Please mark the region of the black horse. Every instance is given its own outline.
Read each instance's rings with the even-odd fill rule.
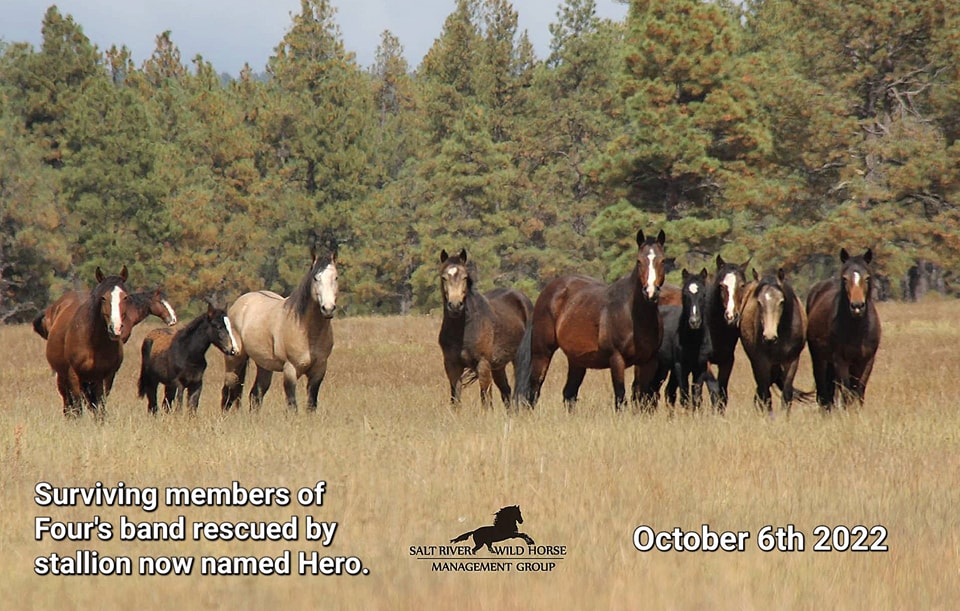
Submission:
[[[712,353],[712,346],[707,317],[707,270],[703,269],[698,275],[682,269],[681,306],[671,305],[660,306],[659,311],[663,320],[664,334],[658,354],[658,368],[656,376],[648,386],[643,398],[655,406],[663,380],[667,379],[666,398],[670,406],[675,404],[679,388],[681,406],[699,409],[702,399],[702,388],[705,382],[715,404],[719,386],[707,367]],[[692,376],[693,392],[691,396],[690,382]]]
[[[517,524],[522,524],[523,520],[519,505],[502,507],[495,515],[493,525],[481,527],[475,530],[466,532],[451,540],[451,543],[466,541],[472,534],[475,545],[473,549],[474,554],[483,546],[487,546],[488,551],[493,552],[492,543],[514,538],[519,538],[531,545],[535,543],[533,539],[525,533],[518,531]]]
[[[165,328],[156,329],[147,334],[141,348],[141,369],[138,387],[138,397],[147,397],[149,413],[157,413],[157,386],[162,382],[165,386],[164,408],[168,411],[176,398],[178,408],[182,406],[184,390],[189,394],[188,403],[192,410],[197,410],[202,389],[202,380],[207,364],[205,355],[211,343],[227,355],[236,355],[239,349],[231,324],[225,311],[208,304],[207,311],[176,332]]]

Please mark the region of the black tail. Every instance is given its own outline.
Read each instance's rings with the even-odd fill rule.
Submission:
[[[526,325],[523,337],[517,351],[514,362],[514,386],[513,403],[516,408],[522,405],[533,407],[533,391],[530,379],[532,368],[532,335],[533,323],[532,318]]]
[[[138,383],[138,397],[143,399],[146,395],[148,383],[146,379],[148,375],[150,353],[152,348],[153,340],[151,339],[145,339],[141,348],[141,368]]]
[[[451,543],[462,542],[467,540],[475,531],[469,531],[462,534],[455,538],[450,540]]]
[[[37,334],[41,336],[44,339],[48,339],[48,331],[46,327],[45,320],[45,311],[39,314],[33,321],[33,328]]]

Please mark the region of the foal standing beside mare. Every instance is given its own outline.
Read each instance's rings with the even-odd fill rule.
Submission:
[[[226,355],[237,355],[238,347],[228,316],[224,311],[208,304],[208,310],[177,331],[162,328],[150,331],[146,336],[141,347],[141,367],[138,385],[138,397],[148,399],[148,412],[157,414],[157,386],[162,382],[165,386],[164,408],[169,411],[176,398],[178,410],[182,405],[185,392],[188,396],[188,405],[195,413],[198,408],[204,374],[207,364],[205,354],[212,343]]]
[[[533,302],[521,292],[511,289],[497,289],[481,294],[476,291],[473,270],[467,268],[467,252],[463,248],[457,256],[449,256],[444,249],[440,255],[440,276],[443,301],[443,318],[439,335],[439,342],[443,355],[445,371],[450,385],[451,404],[460,403],[463,374],[465,370],[476,376],[479,382],[481,401],[485,407],[490,407],[492,402],[490,388],[491,382],[496,384],[505,405],[510,406],[511,390],[506,373],[506,364],[513,362],[515,379],[517,374],[516,355],[526,327],[532,317]]]
[[[862,405],[867,383],[871,374],[881,337],[881,323],[872,298],[871,271],[872,252],[868,248],[862,256],[850,256],[844,248],[840,252],[841,270],[840,277],[818,282],[811,290],[807,298],[808,338],[819,406],[829,410],[833,406],[837,387]]]
[[[750,361],[756,383],[755,402],[759,408],[772,412],[770,386],[775,383],[781,390],[783,408],[789,412],[794,396],[793,382],[798,368],[799,358],[805,342],[806,322],[802,304],[785,278],[784,270],[780,268],[775,276],[769,275],[759,278],[754,269],[755,282],[747,286],[741,311],[740,329],[743,346]]]
[[[267,290],[246,293],[238,298],[227,312],[239,344],[239,353],[225,356],[225,375],[221,398],[221,408],[226,411],[239,402],[248,363],[251,358],[257,366],[256,378],[250,393],[250,408],[259,408],[272,380],[273,373],[282,371],[287,405],[292,410],[297,410],[296,387],[299,377],[307,376],[307,409],[316,411],[318,392],[326,372],[328,359],[334,344],[332,324],[338,292],[338,274],[336,262],[336,247],[331,245],[327,251],[320,253],[311,249],[312,263],[296,289],[286,298]]]
[[[518,373],[519,384],[528,379],[529,386],[520,393],[532,407],[536,403],[553,354],[560,347],[568,359],[568,372],[562,396],[568,408],[572,410],[587,369],[610,369],[616,409],[620,411],[625,403],[624,371],[627,367],[636,365],[634,387],[644,389],[657,373],[657,354],[662,338],[662,325],[658,311],[658,299],[664,279],[664,253],[665,233],[661,230],[656,238],[646,238],[640,229],[636,237],[638,251],[634,270],[610,285],[582,275],[562,276],[548,283],[534,305],[533,322],[518,354],[519,371],[529,369],[529,375]]]

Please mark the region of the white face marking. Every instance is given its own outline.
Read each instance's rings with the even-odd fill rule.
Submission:
[[[239,353],[239,347],[232,329],[232,326],[228,316],[224,316],[223,319],[224,325],[227,331],[230,338],[232,351],[235,353]]]
[[[446,273],[451,279],[455,278],[458,272],[458,271],[456,267],[452,267],[448,269],[447,269]]]
[[[646,288],[648,297],[652,300],[656,293],[656,280],[657,276],[654,261],[656,257],[656,252],[652,250],[646,255],[648,262],[648,270]]]
[[[692,305],[692,311],[691,309],[692,314],[694,317],[698,316],[698,309],[696,305],[694,305],[696,304]]]
[[[689,292],[694,295],[696,295],[697,294],[699,290],[699,286],[695,284],[691,284],[690,286],[689,284]]]
[[[725,305],[725,313],[726,319],[731,321],[734,319],[736,310],[735,297],[735,291],[737,283],[737,276],[733,273],[727,273],[722,280],[722,284],[727,287],[727,301]]]
[[[860,286],[862,278],[859,272],[854,271],[852,275],[853,284],[856,286]]]
[[[113,334],[120,335],[122,328],[122,318],[120,308],[121,295],[124,291],[119,287],[115,285],[110,294],[111,313],[110,317]]]
[[[177,324],[177,317],[175,312],[170,304],[164,299],[160,301],[168,313],[168,325],[171,326]]]
[[[314,278],[318,281],[315,284],[317,294],[316,296],[321,308],[329,311],[335,308],[338,291],[337,276],[337,270],[333,264],[329,264]]]

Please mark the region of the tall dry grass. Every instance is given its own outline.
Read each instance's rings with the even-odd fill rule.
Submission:
[[[219,413],[222,359],[212,350],[199,414],[150,416],[135,395],[139,341],[149,326],[146,322],[130,341],[105,422],[64,419],[40,339],[26,326],[0,329],[6,356],[0,363],[0,599],[14,608],[337,608],[360,609],[456,608],[590,608],[851,609],[954,608],[960,598],[960,419],[955,392],[960,352],[960,319],[955,301],[918,305],[881,305],[884,337],[864,410],[823,415],[811,406],[797,406],[789,417],[764,418],[751,406],[752,376],[741,352],[731,382],[732,403],[727,415],[658,412],[652,416],[613,413],[608,373],[589,373],[576,415],[566,414],[559,399],[566,364],[555,356],[538,409],[510,417],[501,408],[483,412],[474,385],[459,412],[449,408],[440,352],[435,342],[440,320],[429,317],[344,319],[335,321],[336,344],[317,413],[287,414],[277,381],[260,412]],[[360,557],[369,576],[204,577],[197,571],[187,577],[37,577],[33,558],[53,552],[70,555],[77,549],[95,549],[102,555],[278,555],[286,549]],[[60,520],[175,520],[285,520],[307,514],[340,524],[334,543],[180,542],[37,542],[33,535],[35,515],[48,515]],[[129,486],[269,486],[297,488],[325,480],[329,486],[323,507],[165,507],[149,515],[135,507],[38,507],[34,502],[34,483],[44,480],[60,487],[122,482]],[[567,546],[567,557],[550,573],[436,573],[410,556],[410,545],[442,545],[459,533],[488,523],[497,507],[519,503],[526,519],[522,528],[541,544]],[[745,553],[639,552],[632,545],[632,530],[643,523],[659,530],[710,528],[751,532]],[[813,529],[819,525],[885,525],[887,553],[813,552]],[[760,552],[756,546],[759,528],[789,523],[807,536],[805,552]],[[812,389],[808,355],[804,354],[797,386]]]

